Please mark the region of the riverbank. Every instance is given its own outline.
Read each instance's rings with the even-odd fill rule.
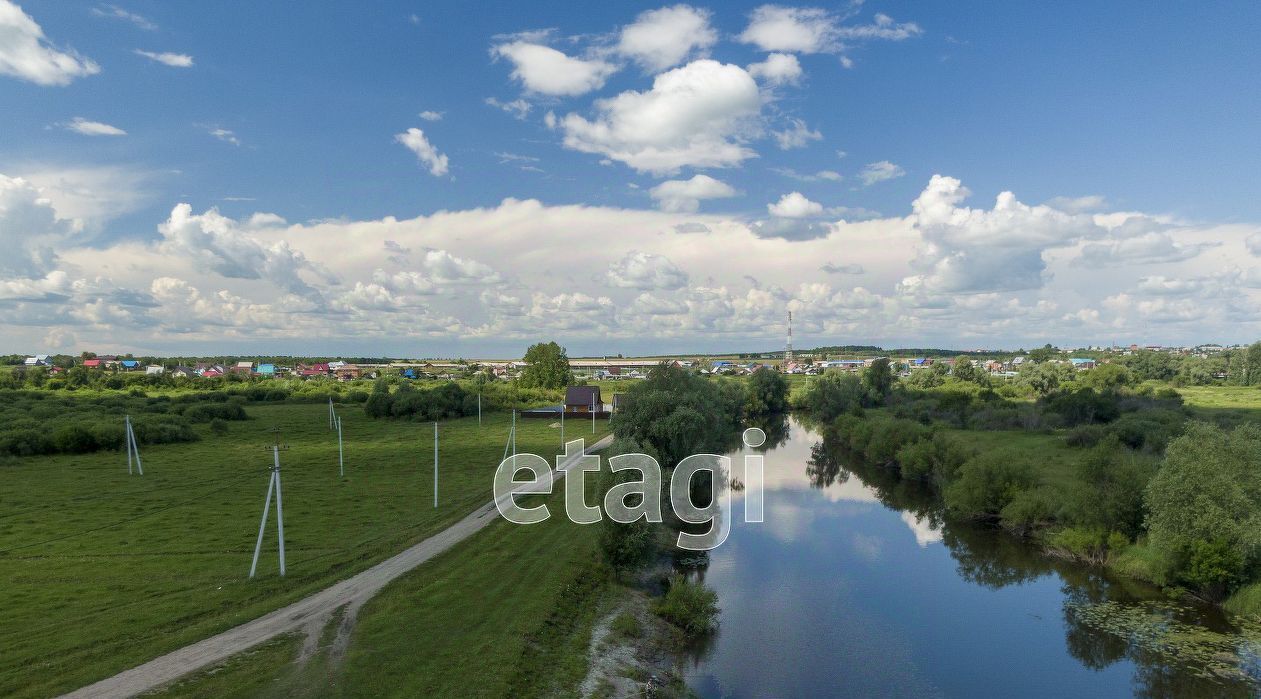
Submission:
[[[846,414],[824,429],[832,440],[853,459],[859,459],[903,477],[928,484],[951,516],[993,525],[1051,555],[1110,570],[1165,589],[1172,597],[1184,596],[1219,606],[1234,614],[1261,619],[1261,581],[1240,586],[1228,596],[1199,594],[1171,575],[1168,555],[1151,546],[1145,530],[1143,496],[1147,484],[1160,466],[1162,455],[1115,446],[1090,449],[1070,446],[1073,438],[1067,430],[976,430],[938,425],[924,425],[896,417],[891,409],[869,409],[860,417]]]

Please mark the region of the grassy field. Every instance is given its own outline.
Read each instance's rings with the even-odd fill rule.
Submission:
[[[1038,476],[1043,483],[1054,487],[1067,489],[1076,479],[1073,473],[1073,465],[1082,458],[1082,450],[1072,448],[1066,445],[1063,434],[1019,431],[1015,430],[994,431],[953,429],[948,431],[979,453],[992,453],[1009,454],[1015,459],[1024,459],[1030,454],[1037,454]]]
[[[15,459],[0,465],[0,580],[6,597],[0,615],[0,696],[45,696],[79,687],[277,608],[361,570],[442,529],[490,499],[493,471],[503,454],[510,416],[488,413],[481,428],[475,416],[441,425],[440,507],[432,507],[432,425],[368,419],[357,406],[343,406],[347,478],[338,478],[336,437],[329,431],[325,405],[281,404],[248,406],[252,421],[232,423],[228,435],[213,435],[203,426],[200,442],[147,447],[143,452],[146,476],[128,476],[122,452]],[[267,483],[273,427],[288,447],[282,456],[288,577],[278,577],[274,506],[257,579],[247,577]],[[548,420],[519,420],[518,449],[551,456],[560,448],[559,435]],[[591,432],[567,425],[567,438]]]
[[[616,590],[599,564],[596,548],[597,527],[575,525],[563,516],[563,499],[558,491],[548,501],[554,517],[536,526],[517,526],[500,519],[475,536],[391,584],[361,610],[348,652],[341,664],[329,659],[330,634],[326,631],[322,651],[304,663],[295,663],[301,643],[297,637],[280,638],[154,694],[159,697],[212,698],[303,696],[336,697],[416,697],[427,696],[504,697],[568,696],[585,675],[591,625],[603,607],[602,600]]]
[[[1261,386],[1191,386],[1177,389],[1184,399],[1186,405],[1198,416],[1231,423],[1250,421],[1261,422]]]

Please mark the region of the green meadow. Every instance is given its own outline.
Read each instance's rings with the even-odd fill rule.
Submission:
[[[145,476],[128,475],[123,451],[13,458],[0,465],[0,581],[6,598],[0,614],[0,696],[46,696],[80,687],[278,608],[362,570],[452,524],[491,498],[492,475],[504,452],[511,415],[500,412],[448,421],[440,425],[439,506],[433,504],[433,423],[368,419],[359,405],[338,405],[344,426],[346,475],[339,478],[336,434],[328,426],[327,404],[248,404],[249,421],[231,422],[226,434],[215,434],[205,425],[194,426],[202,438],[197,442],[142,446]],[[271,511],[256,579],[247,578],[273,458],[269,447],[277,436],[285,448],[281,453],[287,575],[279,577],[274,504]],[[560,434],[551,420],[518,420],[517,450],[551,457],[560,450]],[[600,420],[592,436],[590,423],[566,425],[566,438],[603,436],[608,423]]]
[[[325,697],[531,697],[571,695],[586,673],[591,627],[617,589],[598,560],[597,527],[576,525],[563,516],[563,495],[558,491],[547,500],[554,516],[542,524],[521,527],[499,519],[474,536],[388,585],[361,609],[344,657],[333,658],[333,620],[324,634],[316,654],[299,663],[301,639],[295,635],[278,639],[156,692],[153,696],[207,699],[302,696]]]

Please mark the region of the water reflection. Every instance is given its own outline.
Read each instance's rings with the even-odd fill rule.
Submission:
[[[853,462],[830,440],[795,420],[788,420],[765,454],[765,524],[745,524],[740,516],[739,493],[733,493],[733,532],[725,545],[711,553],[703,577],[719,594],[723,622],[718,633],[691,653],[688,684],[702,697],[792,696],[1040,696],[1258,697],[1256,647],[1216,610],[1169,603],[1151,588],[1090,568],[1045,556],[1017,539],[986,528],[947,521],[935,495],[922,485],[900,480],[894,472]]]

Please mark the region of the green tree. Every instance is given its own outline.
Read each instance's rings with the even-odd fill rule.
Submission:
[[[1152,380],[1165,381],[1171,379],[1176,373],[1178,368],[1175,364],[1175,357],[1167,353],[1143,350],[1135,353],[1123,359],[1126,366],[1141,380]]]
[[[853,374],[845,373],[827,372],[813,381],[807,390],[803,404],[813,417],[825,422],[830,422],[841,415],[857,410],[862,407],[865,399],[865,392],[859,377]]]
[[[1124,449],[1116,438],[1112,437],[1089,450],[1073,468],[1080,488],[1070,507],[1076,508],[1072,515],[1077,524],[1109,531],[1117,531],[1132,539],[1140,533],[1143,522],[1143,493],[1154,471]]]
[[[1028,353],[1028,359],[1036,363],[1040,363],[1048,361],[1054,358],[1059,354],[1059,350],[1048,343],[1041,348],[1034,349]]]
[[[521,386],[527,388],[560,389],[573,384],[574,378],[565,349],[555,342],[533,344],[527,349],[523,360],[527,363],[518,380]]]
[[[1188,583],[1212,586],[1227,579],[1208,572],[1215,567],[1219,569],[1237,558],[1240,570],[1257,563],[1261,553],[1261,468],[1261,426],[1249,423],[1228,432],[1214,425],[1199,422],[1189,424],[1183,434],[1168,445],[1165,460],[1147,488],[1145,502],[1148,512],[1147,522],[1151,544],[1174,561],[1173,577]],[[1221,545],[1238,555],[1220,554]],[[1205,590],[1212,594],[1221,594],[1224,590]]]
[[[985,386],[989,385],[989,376],[983,368],[976,365],[971,358],[964,356],[957,356],[954,365],[952,372],[953,376],[958,380]]]
[[[1133,374],[1125,367],[1119,364],[1107,363],[1085,371],[1080,374],[1079,382],[1083,385],[1100,391],[1115,389],[1126,386],[1130,386],[1135,383]]]
[[[877,358],[864,371],[862,381],[872,400],[876,404],[882,404],[892,390],[894,379],[889,360],[885,358]]]
[[[730,380],[710,380],[679,367],[662,364],[651,369],[645,379],[634,384],[626,393],[625,407],[611,417],[611,428],[616,437],[647,446],[655,453],[663,467],[672,468],[682,459],[696,453],[723,453],[733,446],[739,435],[739,420],[745,396],[739,385]]]
[[[788,412],[788,383],[782,374],[768,367],[763,366],[753,373],[746,384],[747,396],[745,403],[745,413],[750,416],[760,416]]]
[[[1067,365],[1047,362],[1028,366],[1020,371],[1020,381],[1026,384],[1036,393],[1041,396],[1045,396],[1053,392],[1063,384],[1073,379],[1073,370]]]
[[[1261,342],[1257,342],[1248,347],[1243,356],[1244,366],[1244,381],[1246,385],[1261,385]]]

